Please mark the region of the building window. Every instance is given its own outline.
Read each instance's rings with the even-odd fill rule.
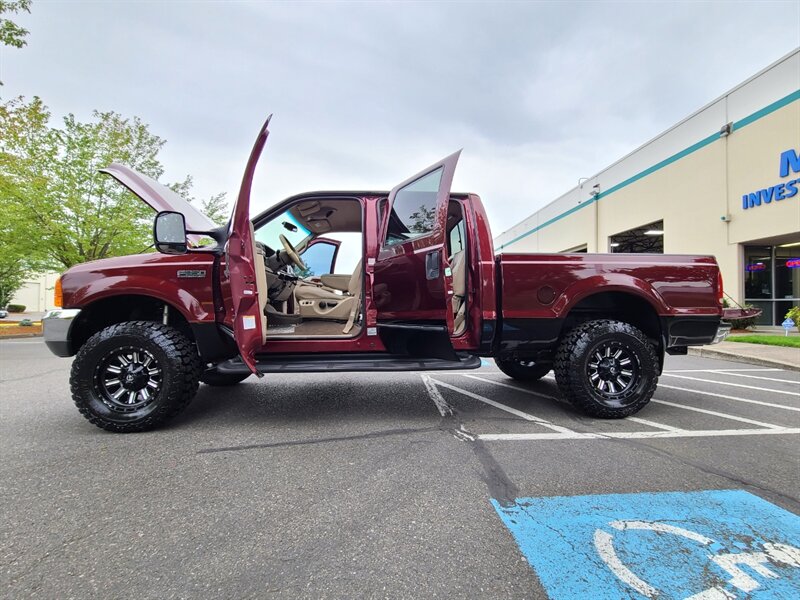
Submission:
[[[757,322],[761,325],[779,325],[783,322],[785,314],[791,307],[800,305],[800,242],[774,246],[744,246],[744,262],[745,302],[759,308],[763,311]]]
[[[587,253],[588,251],[587,247],[588,248],[587,244],[582,244],[582,245],[574,247],[562,251],[559,253]]]
[[[661,220],[618,233],[609,238],[609,251],[613,253],[656,253],[663,254],[664,250],[664,231],[663,220]]]

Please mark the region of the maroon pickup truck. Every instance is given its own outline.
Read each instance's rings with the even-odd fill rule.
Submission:
[[[229,224],[220,228],[167,187],[120,164],[103,170],[156,210],[153,241],[158,252],[96,261],[73,267],[61,276],[56,291],[59,308],[44,317],[44,340],[59,357],[75,356],[70,381],[73,398],[81,413],[96,426],[115,432],[142,431],[162,424],[189,404],[201,382],[213,386],[235,385],[251,375],[316,372],[472,369],[481,366],[480,357],[493,357],[501,370],[512,378],[531,382],[553,370],[562,394],[588,415],[618,419],[639,411],[653,395],[666,353],[685,354],[688,346],[714,343],[724,338],[729,328],[722,320],[722,282],[716,260],[710,256],[561,254],[495,254],[486,214],[478,195],[450,193],[458,152],[386,191],[313,192],[294,196],[250,219],[249,208],[254,170],[269,133],[266,122],[254,144]]]

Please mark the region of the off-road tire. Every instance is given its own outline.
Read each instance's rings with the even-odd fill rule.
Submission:
[[[552,369],[552,365],[548,363],[533,363],[535,362],[520,359],[500,358],[495,358],[495,363],[501,371],[513,379],[521,381],[535,381],[540,379],[549,373]]]
[[[637,328],[627,323],[611,320],[594,320],[575,327],[560,342],[554,363],[554,369],[557,383],[562,395],[581,411],[593,417],[614,419],[630,416],[642,409],[650,400],[657,386],[659,365],[655,349],[646,336]],[[598,351],[605,358],[605,348],[611,348],[611,355],[620,349],[630,360],[632,375],[628,384],[616,398],[608,391],[598,389],[597,378],[593,384],[591,377],[597,374],[597,359]],[[613,378],[608,372],[619,373],[623,367],[613,365],[606,367],[606,376]]]
[[[201,362],[195,345],[177,330],[167,325],[146,321],[129,321],[110,326],[93,335],[80,349],[72,365],[70,383],[73,399],[81,414],[94,425],[106,430],[119,433],[140,432],[158,427],[173,418],[187,406],[196,394],[201,373]],[[108,357],[135,351],[151,358],[150,364],[158,366],[159,385],[149,401],[140,408],[132,408],[127,412],[118,412],[125,409],[123,402],[112,400],[107,390],[107,380],[101,382],[99,373],[105,368],[110,372]]]
[[[211,370],[204,372],[199,379],[204,384],[217,387],[232,386],[242,382],[249,377],[250,373],[244,374],[237,374],[221,373]]]

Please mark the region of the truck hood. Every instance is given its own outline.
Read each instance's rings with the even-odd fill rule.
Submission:
[[[191,232],[209,232],[219,227],[205,215],[174,191],[153,179],[122,164],[113,163],[107,167],[99,170],[99,172],[110,175],[157,212],[166,211],[178,212],[184,215],[186,223],[187,230]]]
[[[78,273],[92,273],[101,272],[106,274],[116,270],[126,270],[131,268],[154,267],[173,264],[182,266],[188,264],[213,263],[213,257],[207,254],[165,255],[155,252],[141,254],[129,255],[100,259],[78,264],[67,270],[64,274],[66,276]]]

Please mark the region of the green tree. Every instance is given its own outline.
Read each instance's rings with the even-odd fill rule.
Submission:
[[[29,32],[25,29],[16,24],[11,19],[1,17],[5,14],[16,14],[22,12],[30,13],[31,0],[0,0],[0,44],[13,47],[20,48],[27,44],[25,38]]]
[[[153,211],[110,177],[98,173],[98,169],[113,162],[122,163],[155,179],[163,175],[163,168],[157,156],[166,141],[150,132],[148,126],[137,117],[126,118],[114,112],[94,112],[92,120],[84,123],[71,114],[65,116],[61,127],[50,127],[50,113],[38,97],[27,103],[21,96],[0,106],[0,201],[15,215],[12,236],[24,242],[32,262],[61,270],[86,261],[140,252],[151,244]],[[187,196],[191,186],[191,177],[177,186]]]

